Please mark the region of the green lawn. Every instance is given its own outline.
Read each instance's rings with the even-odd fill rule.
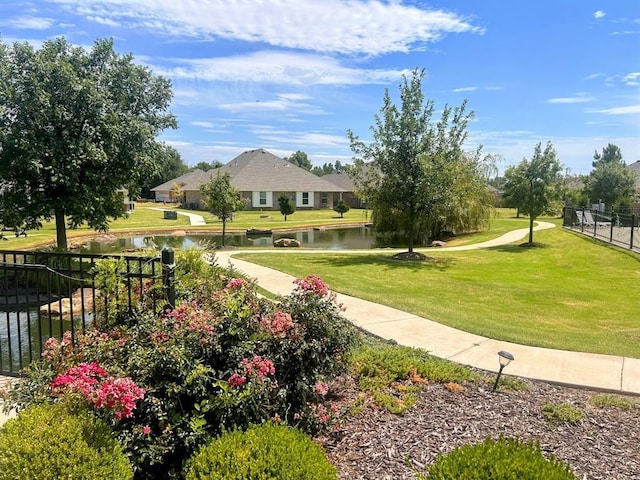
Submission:
[[[601,245],[587,238],[557,228],[534,233],[534,240],[545,245],[537,248],[526,248],[515,245],[461,252],[448,252],[435,249],[427,251],[433,260],[423,263],[410,263],[391,260],[389,253],[353,254],[242,254],[240,258],[281,270],[296,276],[314,273],[320,276],[336,291],[395,307],[466,331],[496,339],[537,346],[634,357],[640,359],[640,298],[637,293],[640,282],[640,257],[615,248]]]

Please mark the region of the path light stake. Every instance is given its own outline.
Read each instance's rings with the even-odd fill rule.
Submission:
[[[499,351],[498,354],[500,367],[493,387],[493,391],[496,391],[502,371],[510,362],[514,360],[514,356],[510,353],[506,351]]]

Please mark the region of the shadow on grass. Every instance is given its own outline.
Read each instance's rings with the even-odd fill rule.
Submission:
[[[435,269],[443,271],[454,265],[454,259],[445,257],[429,257],[425,260],[421,261],[415,261],[397,260],[392,258],[392,253],[385,255],[378,254],[364,255],[309,256],[311,257],[306,261],[311,264],[324,265],[330,265],[336,267],[358,267],[362,266],[379,267],[385,267],[391,269],[400,269],[404,270],[417,271],[425,269]]]
[[[515,253],[519,254],[529,252],[533,250],[550,248],[550,245],[547,244],[534,242],[533,244],[527,243],[516,245],[504,245],[492,247],[487,248],[487,250],[500,252],[507,253]]]

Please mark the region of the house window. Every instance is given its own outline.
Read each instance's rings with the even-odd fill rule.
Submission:
[[[309,192],[302,192],[302,204],[305,205],[309,205]]]
[[[262,206],[266,206],[267,204],[267,192],[259,192],[259,205]]]
[[[328,203],[328,193],[326,192],[322,192],[320,196],[321,196],[321,204],[326,206]]]

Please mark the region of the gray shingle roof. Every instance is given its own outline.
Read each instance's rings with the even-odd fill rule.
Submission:
[[[162,184],[151,189],[151,191],[171,191],[176,184],[179,185],[182,191],[195,191],[199,190],[201,184],[208,182],[212,173],[215,175],[215,170],[212,170],[205,172],[199,169],[196,169]]]
[[[343,192],[348,190],[325,180],[263,149],[257,149],[244,152],[219,169],[223,172],[230,172],[232,185],[242,191],[265,191],[284,192],[303,191],[326,192]]]
[[[322,176],[322,178],[342,188],[346,191],[351,192],[355,190],[355,184],[353,179],[348,173],[344,172],[342,173],[329,174]]]
[[[175,184],[179,185],[182,191],[197,191],[203,183],[210,181],[211,177],[216,175],[219,170],[221,174],[227,172],[231,175],[231,185],[241,191],[262,191],[285,192],[303,191],[316,192],[343,192],[352,191],[352,188],[345,188],[315,175],[263,149],[257,149],[244,152],[220,168],[206,172],[197,169],[162,184],[151,189],[151,191],[171,191]]]

